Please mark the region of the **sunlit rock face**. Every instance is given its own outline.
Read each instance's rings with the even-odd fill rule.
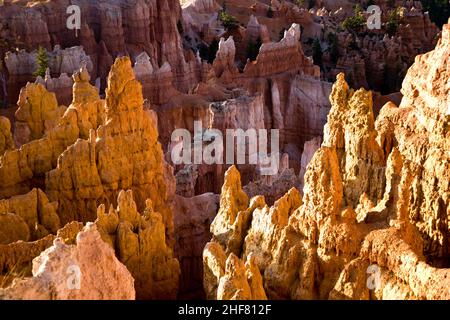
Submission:
[[[37,3],[27,7],[17,3],[9,3],[3,7],[0,13],[1,20],[5,23],[4,38],[14,43],[20,38],[20,46],[30,51],[41,46],[50,51],[57,45],[64,49],[79,46],[84,48],[91,67],[90,71],[93,78],[102,77],[102,88],[106,88],[106,79],[108,72],[116,57],[127,55],[134,58],[144,51],[151,56],[153,64],[160,66],[167,62],[172,66],[174,74],[174,85],[179,89],[186,92],[198,83],[199,79],[197,62],[194,56],[185,58],[180,36],[177,26],[181,18],[181,9],[179,0],[141,0],[135,1],[119,0],[105,2],[101,1],[82,1],[77,3],[81,11],[82,23],[81,28],[76,32],[67,28],[67,8],[72,4],[67,1],[52,1]],[[15,101],[20,87],[32,78],[33,69],[24,73],[16,72],[17,68],[8,68],[14,76],[18,74],[16,91],[12,88],[10,92],[11,103]],[[58,72],[56,68],[51,68],[54,73]],[[63,70],[59,72],[64,73],[72,74]],[[70,58],[61,61],[69,62]]]
[[[445,107],[448,103],[449,88],[442,83],[448,81],[448,53],[450,49],[449,28],[447,24],[435,50],[416,59],[404,82],[402,91],[404,98],[399,108],[392,103],[385,104],[376,122],[373,115],[371,92],[351,89],[340,74],[329,96],[332,106],[324,132],[324,140],[307,167],[304,178],[303,199],[294,188],[269,208],[262,197],[248,198],[241,188],[238,172],[232,167],[227,173],[221,196],[221,206],[211,228],[212,240],[206,247],[204,253],[204,287],[210,299],[251,299],[248,282],[243,281],[243,261],[253,258],[261,275],[264,291],[270,299],[448,299],[449,274],[448,213],[450,209],[448,166],[449,118]],[[378,277],[372,282],[368,281],[371,276]]]
[[[85,222],[96,220],[95,225],[87,226],[89,237],[79,232],[78,239],[89,238],[84,242],[77,241],[77,248],[55,242],[55,246],[41,254],[49,261],[48,270],[37,266],[32,277],[5,289],[1,294],[8,298],[51,299],[175,299],[178,294],[180,267],[173,253],[174,242],[173,203],[175,183],[171,168],[165,164],[156,126],[155,115],[149,111],[144,111],[141,85],[135,79],[130,60],[124,57],[116,61],[109,75],[106,100],[100,99],[96,88],[89,83],[89,74],[84,68],[74,75],[73,100],[68,109],[58,107],[55,96],[39,84],[29,84],[23,91],[16,117],[23,122],[15,122],[28,129],[27,140],[20,149],[14,149],[8,121],[3,117],[2,135],[5,152],[0,158],[2,174],[1,189],[4,195],[13,194],[11,198],[0,200],[1,238],[0,251],[7,281],[16,273],[30,275],[31,260],[40,261],[39,254],[51,245],[55,234],[70,245]],[[82,292],[73,292],[63,286],[66,264],[71,261],[80,266],[82,272],[89,274]],[[105,264],[113,262],[118,268],[104,272],[103,278],[95,275],[102,270],[91,271],[97,267],[91,263],[103,258]],[[100,288],[92,281],[97,277],[107,286]],[[21,193],[32,186],[41,186],[43,190],[35,188],[25,194]],[[40,272],[59,275],[57,277],[43,276]],[[45,294],[46,286],[55,287]],[[78,250],[85,252],[86,256],[81,257]],[[34,296],[26,287],[36,291]],[[61,108],[63,114],[56,113]]]
[[[241,20],[234,30],[226,30],[217,16],[222,4],[214,0],[146,0],[80,1],[83,23],[78,33],[65,27],[67,1],[43,1],[26,7],[9,0],[0,10],[0,36],[8,40],[21,36],[25,50],[10,49],[0,67],[0,101],[8,95],[18,104],[0,118],[0,298],[11,299],[262,299],[449,299],[450,130],[449,69],[450,28],[445,24],[435,50],[417,57],[408,72],[406,63],[424,48],[433,49],[436,29],[424,13],[408,4],[396,37],[360,38],[361,55],[348,54],[352,38],[346,30],[339,34],[341,57],[333,68],[315,66],[306,38],[325,38],[331,22],[334,26],[354,10],[343,1],[341,9],[303,9],[291,2],[270,1],[273,17],[268,17],[268,2],[227,0],[227,9]],[[216,129],[225,136],[228,129],[280,130],[280,167],[273,176],[262,176],[260,164],[178,164],[171,167],[171,152],[180,141],[172,141],[173,130],[184,127],[194,137],[195,121],[202,123],[202,137],[207,129]],[[351,88],[382,83],[385,78],[399,79],[406,73],[401,92],[389,94]],[[49,53],[49,67],[44,77],[34,77],[37,47],[44,46]],[[206,61],[197,44],[211,44],[216,38],[217,48]],[[250,43],[262,42],[254,56],[247,59]],[[322,59],[329,64],[329,53],[326,49]]]

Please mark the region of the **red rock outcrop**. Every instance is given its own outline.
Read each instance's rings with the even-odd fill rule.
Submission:
[[[189,298],[193,299],[204,298],[203,288],[202,284],[203,280],[203,267],[202,256],[204,247],[211,237],[210,229],[210,225],[214,218],[219,206],[219,196],[212,193],[208,193],[193,197],[187,198],[176,195],[174,209],[175,243],[175,253],[177,258],[180,262],[181,271],[179,293],[178,297],[184,299]]]
[[[181,18],[181,8],[178,0],[141,0],[135,1],[121,0],[110,2],[91,2],[83,1],[77,4],[81,8],[82,25],[80,30],[69,30],[66,26],[67,15],[66,10],[70,2],[66,0],[36,3],[28,7],[9,2],[5,4],[0,13],[1,20],[5,22],[8,27],[4,33],[7,40],[21,39],[23,48],[30,50],[35,49],[40,45],[50,50],[57,45],[66,48],[79,45],[83,45],[94,63],[92,77],[107,77],[105,70],[109,69],[113,61],[109,57],[113,59],[121,55],[126,54],[134,58],[144,51],[152,57],[152,63],[162,66],[165,62],[169,63],[174,72],[174,85],[182,91],[186,92],[197,84],[199,80],[195,70],[196,61],[191,57],[186,60],[177,26]]]

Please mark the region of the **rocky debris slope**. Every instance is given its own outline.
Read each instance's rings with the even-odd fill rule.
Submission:
[[[33,260],[33,276],[28,278],[16,279],[12,285],[5,289],[0,289],[0,299],[61,300],[130,300],[135,299],[134,280],[127,268],[119,262],[113,251],[101,238],[96,226],[90,222],[76,237],[76,244],[72,245],[64,243],[63,239],[59,238],[55,239],[53,245],[41,253],[38,257]]]
[[[325,129],[323,146],[316,152],[307,168],[304,180],[303,199],[294,188],[269,208],[260,195],[251,199],[242,191],[239,174],[235,168],[230,168],[226,174],[221,196],[221,207],[211,227],[212,241],[204,250],[204,286],[209,298],[253,298],[249,294],[241,296],[237,293],[248,292],[249,283],[242,280],[242,264],[253,257],[262,276],[263,289],[270,299],[449,299],[450,272],[449,267],[448,218],[450,193],[447,173],[450,160],[448,152],[449,120],[446,108],[449,96],[448,79],[449,26],[445,25],[441,39],[435,50],[418,58],[406,77],[403,88],[404,98],[399,108],[389,103],[383,108],[376,122],[373,115],[371,93],[362,89],[355,91],[349,88],[341,73],[334,85],[330,99],[332,106]],[[232,272],[226,272],[225,261],[236,266]]]

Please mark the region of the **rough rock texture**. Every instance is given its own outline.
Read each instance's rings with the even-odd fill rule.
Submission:
[[[59,46],[55,46],[54,49],[47,54],[49,63],[48,66],[49,68],[47,78],[54,76],[61,79],[52,81],[48,78],[46,88],[57,95],[59,101],[63,104],[68,104],[72,101],[69,91],[73,84],[66,79],[83,66],[92,74],[93,68],[93,64],[90,57],[85,52],[82,46],[76,46],[64,49]],[[37,68],[36,57],[37,59],[37,51],[28,52],[24,50],[16,52],[8,52],[5,57],[5,65],[8,72],[8,88],[10,103],[16,102],[19,95],[20,88],[24,86],[30,81],[34,81],[35,77],[33,75]],[[36,80],[42,83],[42,78]]]
[[[242,244],[243,236],[242,232],[248,222],[249,212],[244,211],[248,208],[249,201],[248,197],[242,189],[241,184],[241,180],[239,172],[234,165],[227,170],[225,174],[225,181],[222,187],[220,202],[220,209],[217,215],[211,225],[211,232],[214,236],[214,238],[230,252],[234,252],[239,250]]]
[[[315,138],[309,141],[305,142],[302,155],[301,158],[301,166],[299,176],[300,181],[299,183],[300,189],[298,190],[303,190],[304,182],[304,176],[307,170],[307,167],[315,153],[320,147],[321,145],[321,138],[319,137],[315,137]]]
[[[243,189],[250,199],[258,195],[263,195],[268,205],[271,205],[280,198],[293,187],[299,188],[300,184],[300,180],[295,173],[294,169],[290,168],[289,158],[287,154],[284,154],[281,160],[278,174],[268,176],[264,176],[257,180],[249,182]]]
[[[33,260],[33,277],[17,280],[9,287],[5,289],[0,289],[0,297],[4,299],[45,300],[118,300],[131,300],[135,298],[134,281],[129,271],[116,258],[113,251],[101,238],[96,226],[90,223],[77,235],[76,245],[68,245],[60,238],[55,239],[53,246],[47,249],[38,257]]]
[[[261,197],[255,197],[250,202],[240,186],[239,174],[233,169],[228,172],[221,196],[221,206],[212,226],[212,242],[206,246],[204,253],[204,285],[208,298],[230,298],[248,292],[248,284],[242,281],[242,265],[238,263],[252,254],[262,275],[264,290],[270,299],[449,299],[448,229],[449,195],[448,185],[448,117],[446,109],[448,102],[448,72],[449,28],[447,24],[435,51],[417,58],[404,83],[402,92],[405,97],[399,108],[389,102],[382,110],[375,124],[371,93],[363,89],[353,91],[340,74],[330,95],[332,106],[325,129],[323,145],[314,155],[307,168],[304,179],[303,200],[294,188],[269,209]],[[235,270],[225,276],[227,259],[235,266]]]
[[[311,59],[305,55],[299,40],[301,36],[300,25],[294,23],[289,29],[285,31],[284,36],[279,42],[273,42],[263,43],[256,60],[247,62],[243,72],[239,78],[239,82],[253,95],[259,94],[263,96],[264,114],[264,122],[266,128],[280,129],[281,142],[282,146],[295,145],[295,152],[288,152],[291,159],[300,162],[300,156],[296,157],[295,153],[300,155],[304,143],[314,137],[322,134],[322,128],[326,122],[326,118],[330,105],[327,99],[331,90],[331,85],[320,80],[320,69],[314,65]]]
[[[7,287],[16,278],[21,278],[27,276],[32,276],[32,260],[41,254],[46,249],[52,246],[54,241],[57,237],[63,239],[66,244],[73,244],[77,235],[83,228],[83,224],[78,222],[71,222],[62,228],[54,235],[48,235],[41,239],[31,242],[17,241],[7,245],[3,244],[0,244],[0,266],[1,270],[0,277],[0,287]]]
[[[104,101],[100,100],[97,90],[89,84],[89,75],[86,69],[82,70],[74,75],[74,102],[57,122],[57,125],[39,140],[34,140],[24,145],[19,149],[12,149],[3,154],[0,166],[0,197],[3,198],[26,193],[35,187],[45,188],[45,174],[56,166],[57,160],[64,150],[79,138],[88,138],[90,129],[97,128],[104,120]],[[42,115],[37,103],[37,115],[25,113],[24,118],[39,119]],[[39,93],[45,95],[54,103],[53,96],[46,91],[37,89],[31,93]],[[31,107],[26,100],[28,90],[24,90],[24,110]],[[43,97],[35,96],[34,100],[39,103],[43,101]],[[42,124],[32,124],[38,128],[42,128]]]
[[[176,299],[178,291],[180,267],[177,259],[173,257],[173,250],[167,245],[164,220],[161,213],[154,211],[152,201],[148,199],[142,215],[138,211],[137,206],[133,198],[133,191],[120,191],[117,201],[117,209],[110,207],[108,213],[103,204],[98,208],[96,224],[103,240],[114,249],[119,260],[127,267],[134,279],[137,299]]]
[[[72,97],[72,92],[73,82],[72,78],[67,75],[66,73],[62,73],[59,77],[52,77],[49,69],[48,68],[46,74],[44,78],[39,77],[36,79],[36,83],[41,83],[48,91],[56,93],[55,94],[58,102],[65,106],[71,105]]]
[[[0,244],[8,244],[19,240],[26,241],[32,241],[40,239],[49,234],[56,234],[60,227],[60,221],[57,212],[58,202],[50,202],[44,192],[39,189],[34,189],[27,194],[16,196],[9,199],[0,200]]]
[[[20,147],[24,144],[34,140],[42,138],[44,134],[53,129],[66,110],[66,107],[59,107],[55,94],[50,92],[41,84],[34,84],[28,83],[26,87],[21,90],[18,102],[18,108],[15,114],[15,125],[14,136],[16,145]]]
[[[333,107],[328,116],[328,121],[324,129],[324,146],[335,147],[337,153],[344,186],[345,204],[355,207],[364,192],[374,203],[383,196],[384,188],[384,172],[385,160],[383,151],[376,141],[376,134],[372,104],[372,93],[363,89],[356,91],[350,90],[343,74],[339,74],[330,97]]]
[[[211,242],[206,245],[203,253],[204,267],[204,286],[206,293],[207,299],[230,300],[266,300],[267,298],[263,287],[262,278],[253,256],[249,256],[245,263],[232,253],[227,257],[221,246],[216,242]]]
[[[448,106],[450,102],[450,86],[448,80],[450,76],[448,67],[450,59],[450,28],[448,24],[443,29],[442,36],[435,50],[417,57],[416,61],[407,73],[402,90],[404,97],[399,108],[392,104],[387,104],[381,111],[376,124],[379,135],[378,140],[385,152],[396,146],[410,167],[412,178],[411,184],[412,192],[407,202],[408,214],[412,222],[420,231],[425,243],[425,252],[430,256],[437,259],[436,263],[440,266],[439,259],[447,268],[450,251],[449,234],[449,213],[450,199],[449,178],[448,174],[450,164],[449,143],[450,139]]]
[[[179,196],[175,197],[174,212],[175,240],[175,253],[177,258],[180,262],[181,272],[179,294],[179,298],[201,298],[204,296],[202,287],[203,271],[202,255],[204,247],[211,237],[210,229],[210,225],[214,218],[219,207],[219,196],[212,193],[207,193],[195,197],[187,198]]]
[[[152,58],[152,63],[160,68],[165,62],[169,63],[174,73],[174,85],[183,92],[190,90],[199,82],[199,75],[197,71],[197,61],[193,55],[185,57],[185,52],[177,26],[181,18],[181,8],[178,0],[116,0],[105,2],[82,1],[77,3],[81,8],[82,24],[81,29],[76,31],[66,28],[67,15],[66,10],[71,3],[67,0],[35,3],[31,6],[26,7],[19,4],[7,2],[0,13],[1,21],[5,23],[4,37],[9,41],[16,39],[21,39],[20,47],[29,50],[35,49],[40,45],[50,50],[58,45],[62,48],[68,48],[82,45],[93,64],[92,74],[93,78],[102,77],[102,89],[106,84],[107,72],[116,58],[124,54],[134,58],[144,51]]]

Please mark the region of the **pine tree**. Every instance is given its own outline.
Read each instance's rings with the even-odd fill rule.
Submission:
[[[38,50],[36,65],[37,63],[37,69],[34,73],[33,75],[37,77],[39,76],[44,77],[45,77],[46,71],[48,67],[49,63],[49,61],[46,49],[40,46]]]

